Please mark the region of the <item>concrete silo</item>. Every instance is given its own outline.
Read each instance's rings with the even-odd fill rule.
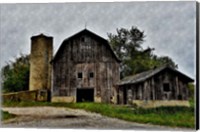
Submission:
[[[52,67],[50,63],[51,59],[52,61],[53,51],[53,37],[49,37],[42,34],[39,35],[31,37],[31,46],[30,65],[30,75],[29,90],[45,90],[50,91],[51,87],[51,77]]]

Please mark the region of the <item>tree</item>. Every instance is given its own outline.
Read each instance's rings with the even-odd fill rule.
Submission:
[[[118,29],[117,30],[117,35],[110,33],[108,33],[108,35],[109,41],[113,49],[117,55],[121,60],[128,59],[131,57],[132,57],[139,53],[137,51],[141,50],[142,49],[141,45],[144,40],[144,33],[140,31],[140,30],[135,27],[132,27],[130,30],[130,31],[124,28]]]
[[[142,32],[137,28],[132,26],[130,30],[124,28],[118,29],[117,30],[117,34],[108,33],[108,35],[109,41],[114,51],[119,58],[122,62],[120,66],[121,77],[123,77],[130,74],[131,73],[135,73],[136,68],[135,65],[137,65],[140,63],[136,60],[136,56],[138,59],[142,57],[141,53],[142,49],[141,43],[142,44],[143,42],[145,37],[144,32]],[[133,61],[133,57],[134,59],[136,61]],[[139,65],[138,68],[140,68]],[[133,68],[134,66],[135,68]]]
[[[145,49],[143,49],[142,45],[145,40],[144,41],[145,36],[144,31],[140,31],[137,27],[131,27],[131,29],[129,30],[124,28],[118,29],[116,30],[117,34],[108,33],[109,42],[111,46],[116,54],[122,61],[121,65],[120,66],[121,78],[125,77],[126,76],[135,74],[148,70],[153,69],[154,67],[158,67],[167,64],[173,67],[177,67],[171,58],[170,58],[166,56],[158,57],[159,56],[153,54],[154,48],[149,47]]]
[[[21,57],[16,58],[14,62],[11,61],[5,66],[1,69],[1,74],[3,82],[2,84],[2,88],[3,92],[16,92],[21,91],[28,90],[29,86],[29,70],[30,66],[29,61],[29,55],[25,55],[21,54]]]

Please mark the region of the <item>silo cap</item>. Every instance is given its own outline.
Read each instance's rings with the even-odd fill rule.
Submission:
[[[31,37],[31,39],[34,39],[39,37],[48,38],[52,39],[54,37],[45,35],[42,33],[38,35],[36,35]]]

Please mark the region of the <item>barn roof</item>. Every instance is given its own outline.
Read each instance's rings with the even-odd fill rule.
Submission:
[[[128,76],[122,79],[118,85],[134,84],[137,83],[145,81],[145,80],[150,78],[155,75],[163,71],[164,70],[168,70],[178,75],[179,76],[180,76],[186,80],[188,82],[193,82],[194,80],[184,74],[177,70],[167,65],[160,67],[147,71],[134,75],[130,76]]]
[[[52,62],[57,58],[58,54],[64,46],[64,43],[80,35],[84,34],[88,34],[97,39],[102,40],[100,41],[104,42],[105,46],[109,49],[116,60],[117,62],[121,62],[112,49],[108,41],[102,37],[92,32],[87,29],[84,29],[79,32],[65,39],[62,43],[54,57],[51,62]]]

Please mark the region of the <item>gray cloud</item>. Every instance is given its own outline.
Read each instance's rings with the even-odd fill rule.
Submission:
[[[196,17],[195,15],[196,9],[195,11],[196,2],[125,2],[123,3],[76,3],[54,4],[1,4],[0,7],[1,12],[0,21],[0,32],[1,36],[0,41],[0,67],[4,66],[6,61],[13,58],[13,56],[18,56],[20,52],[28,54],[30,51],[30,37],[37,34],[43,33],[54,37],[54,52],[57,50],[63,40],[73,34],[83,29],[87,21],[87,28],[105,38],[107,38],[107,33],[115,33],[116,28],[124,27],[125,28],[129,28],[132,26],[138,26],[142,31],[143,29],[147,37],[143,47],[151,46],[155,48],[155,54],[162,56],[170,56],[178,64],[181,71],[192,77],[195,77],[195,43],[196,32],[195,21]]]

